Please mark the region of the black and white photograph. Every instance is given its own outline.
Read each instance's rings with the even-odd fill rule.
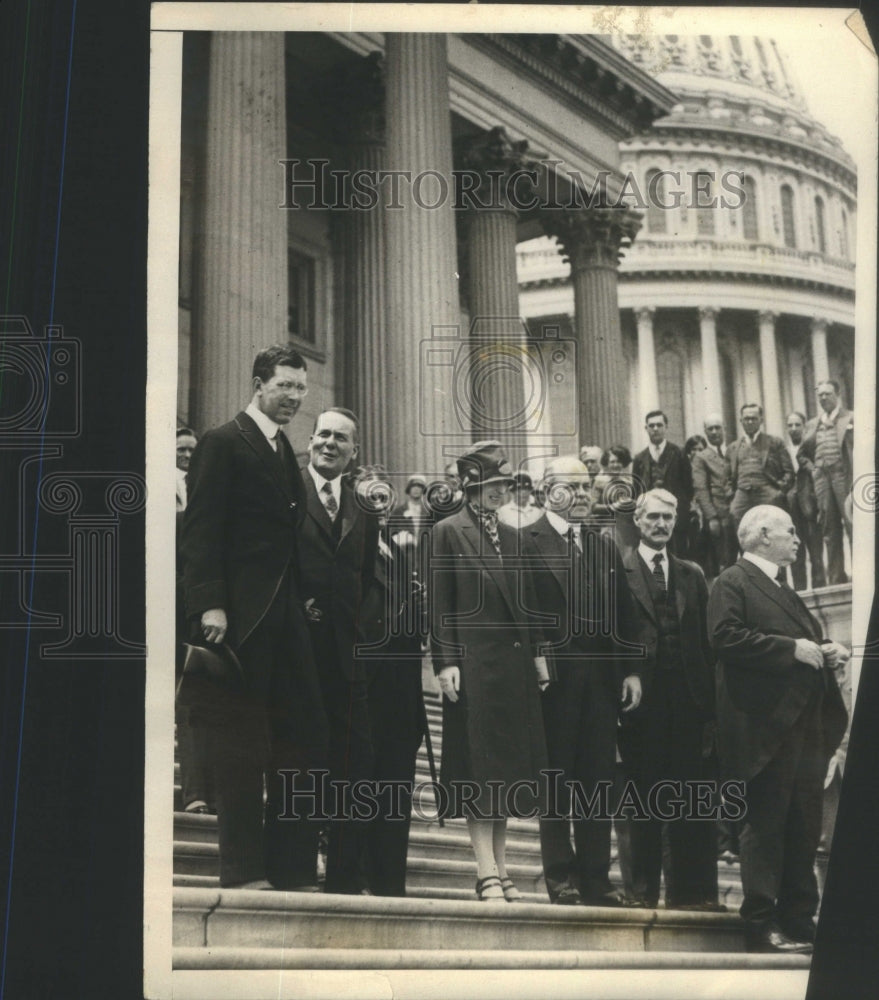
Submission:
[[[833,875],[851,728],[874,591],[877,58],[858,12],[832,10],[165,2],[153,4],[150,30],[144,899],[144,994],[150,998],[353,996],[804,997],[837,914],[821,919]]]

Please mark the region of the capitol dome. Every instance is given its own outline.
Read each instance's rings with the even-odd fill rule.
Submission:
[[[625,356],[620,375],[628,383],[632,446],[642,447],[644,414],[657,405],[668,413],[671,438],[679,442],[701,430],[705,415],[721,411],[728,441],[739,435],[738,409],[748,401],[763,404],[767,432],[783,437],[787,412],[816,413],[815,383],[828,377],[840,382],[846,406],[853,405],[854,306],[856,207],[856,167],[838,139],[812,117],[794,74],[774,39],[739,36],[623,36],[610,39],[616,50],[679,97],[672,111],[639,135],[620,143],[628,202],[643,213],[641,230],[619,265],[619,301]],[[531,324],[563,319],[573,309],[569,275],[553,243],[544,239],[519,245],[520,307]]]

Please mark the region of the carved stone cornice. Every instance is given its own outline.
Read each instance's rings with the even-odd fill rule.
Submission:
[[[564,259],[570,263],[573,272],[591,267],[616,267],[626,248],[631,244],[642,224],[642,214],[627,208],[595,207],[586,209],[564,210],[546,210],[541,214],[546,232],[557,240],[564,253]]]

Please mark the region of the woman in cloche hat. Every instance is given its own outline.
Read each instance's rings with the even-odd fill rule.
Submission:
[[[517,531],[498,522],[497,511],[507,501],[514,476],[499,441],[476,442],[456,463],[466,502],[460,511],[435,525],[431,532],[429,592],[433,665],[443,694],[443,728],[441,782],[442,805],[451,816],[465,816],[477,864],[476,896],[481,900],[518,900],[523,898],[505,870],[506,821],[509,815],[533,815],[545,798],[539,793],[541,773],[546,767],[546,750],[539,691],[548,681],[545,660],[535,654],[542,635],[530,627],[523,607],[537,606],[527,595],[529,576],[514,564],[519,549]],[[534,782],[530,790],[521,782]]]

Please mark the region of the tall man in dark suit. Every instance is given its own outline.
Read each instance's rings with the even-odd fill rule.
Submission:
[[[666,824],[656,815],[630,822],[634,895],[648,907],[658,904],[662,863],[662,829],[667,828],[670,852],[666,889],[666,908],[718,910],[715,827],[711,822],[688,815],[689,805],[680,810],[675,804],[686,798],[684,782],[714,779],[713,750],[714,689],[713,658],[708,640],[706,618],[708,592],[704,576],[697,564],[679,559],[666,550],[676,519],[676,499],[666,490],[652,490],[638,498],[634,519],[640,535],[639,547],[624,554],[623,559],[638,618],[640,640],[647,649],[641,672],[643,696],[640,706],[624,718],[620,736],[621,755],[636,783],[642,802],[651,803],[651,790],[664,781],[682,783],[680,792],[667,786],[664,798],[656,797],[656,811],[670,817]]]
[[[782,440],[762,431],[763,409],[759,404],[744,404],[740,410],[740,420],[744,433],[739,439],[731,444],[727,450],[729,476],[733,497],[730,509],[734,521],[737,526],[746,511],[758,505],[772,504],[787,510],[787,493],[794,484],[794,469],[789,455]]]
[[[795,472],[795,481],[788,494],[789,508],[794,525],[802,543],[798,551],[796,560],[791,567],[794,588],[799,591],[807,589],[806,556],[807,550],[811,567],[811,586],[815,588],[826,586],[823,552],[823,536],[818,521],[818,508],[813,479],[806,460],[801,463],[799,459],[799,451],[803,441],[806,419],[802,413],[795,411],[789,414],[786,422],[789,439],[788,449]]]
[[[636,709],[641,697],[640,669],[643,649],[634,643],[634,612],[619,551],[612,539],[587,526],[593,504],[589,470],[573,455],[551,460],[543,480],[544,514],[520,533],[522,556],[533,585],[535,608],[544,618],[545,652],[552,682],[543,693],[542,701],[549,767],[561,771],[556,796],[551,783],[549,811],[555,818],[540,819],[541,854],[548,893],[553,903],[622,906],[628,901],[609,882],[611,824],[609,818],[580,816],[574,809],[574,847],[571,843],[571,783],[578,784],[589,799],[601,782],[614,783],[618,713]]]
[[[661,410],[655,410],[646,414],[645,425],[649,439],[649,446],[634,457],[632,468],[634,487],[638,494],[654,489],[666,489],[676,497],[679,511],[685,514],[689,512],[694,493],[691,465],[679,447],[666,439],[668,422],[667,417]],[[676,524],[670,545],[672,551],[682,556],[686,556],[687,516],[681,516]]]
[[[711,544],[711,552],[709,576],[715,576],[734,561],[737,549],[734,529],[730,512],[731,491],[726,460],[722,417],[718,413],[706,417],[704,425],[707,447],[695,453],[692,460],[692,471],[695,499],[707,527]]]
[[[325,754],[327,731],[302,605],[297,527],[305,512],[304,493],[293,451],[281,429],[294,417],[307,390],[305,360],[296,352],[280,345],[261,351],[254,360],[251,403],[230,422],[206,433],[193,452],[188,472],[188,498],[181,538],[187,611],[200,638],[209,645],[225,643],[237,652],[244,674],[244,690],[231,692],[207,684],[191,712],[191,722],[210,729],[217,798],[221,885],[292,890],[313,882],[297,848],[297,824],[277,819],[283,808],[283,787],[277,769],[319,767]]]
[[[363,507],[342,475],[358,452],[359,423],[353,411],[332,407],[319,415],[309,444],[309,464],[302,473],[307,513],[299,535],[302,573],[302,590],[324,706],[329,725],[329,780],[353,783],[372,779],[372,754],[366,684],[363,666],[355,657],[355,645],[363,639],[362,601],[371,584],[375,568],[378,542],[378,519]],[[331,820],[328,845],[326,892],[357,893],[363,888],[360,867],[365,823],[352,818]],[[339,802],[327,795],[323,811],[328,815],[348,815],[351,804],[346,793]],[[312,825],[314,863],[317,856],[317,824]]]
[[[839,399],[839,384],[833,380],[820,383],[816,388],[821,414],[807,424],[799,455],[800,461],[813,477],[821,529],[827,544],[827,571],[830,584],[846,583],[848,579],[844,569],[843,526],[850,542],[852,537],[851,496],[853,481],[853,413],[841,406]]]
[[[847,715],[832,668],[844,665],[849,653],[842,645],[823,638],[821,627],[794,590],[777,580],[778,570],[795,562],[799,541],[790,515],[775,506],[759,505],[744,514],[737,533],[744,557],[717,578],[708,603],[709,640],[719,659],[717,685],[718,745],[723,778],[746,782],[746,812],[740,831],[741,876],[744,898],[740,912],[746,923],[747,945],[753,951],[810,952],[819,893],[813,866],[821,832],[823,783],[829,760],[844,735]]]

